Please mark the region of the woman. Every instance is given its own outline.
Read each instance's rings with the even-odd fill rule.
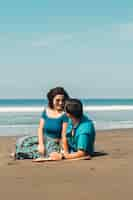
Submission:
[[[16,159],[20,159],[31,158],[31,159],[36,158],[44,157],[49,157],[52,152],[58,152],[59,154],[61,147],[61,139],[65,137],[66,127],[67,129],[67,123],[68,119],[64,112],[64,108],[65,102],[69,97],[66,91],[61,87],[57,87],[50,90],[47,95],[48,102],[48,106],[47,107],[43,112],[40,121],[38,131],[38,137],[36,136],[26,137],[22,138],[17,142],[16,147],[16,151],[15,155]]]

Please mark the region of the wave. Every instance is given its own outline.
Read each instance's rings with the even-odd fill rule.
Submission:
[[[98,130],[101,129],[106,129],[121,128],[133,128],[133,121],[129,120],[125,121],[104,121],[98,120],[96,121],[97,120],[93,121],[96,129]],[[0,124],[0,129],[3,128],[12,128],[10,129],[15,128],[38,128],[38,124],[28,124],[22,123],[24,124]]]
[[[130,105],[111,105],[109,106],[88,106],[84,107],[84,110],[87,111],[116,111],[129,110],[133,110],[133,105],[129,106]]]
[[[125,110],[129,111],[127,110],[133,110],[133,105],[110,105],[106,106],[102,105],[104,106],[84,106],[84,111],[123,111],[121,110],[125,111],[123,110],[127,111]],[[13,113],[18,112],[31,112],[29,113],[36,112],[42,112],[44,109],[44,107],[36,106],[28,106],[30,107],[26,106],[26,107],[21,106],[17,107],[16,106],[14,107],[0,107],[0,113],[15,112]]]
[[[8,125],[0,125],[0,136],[14,136],[31,135],[37,135],[38,124],[26,125],[28,124],[15,124],[11,125],[7,124]],[[133,128],[133,121],[103,121],[99,120],[101,121],[94,121],[94,126],[95,124],[96,131],[101,130],[107,130],[120,129]]]
[[[98,122],[94,121],[94,122],[96,130],[105,130],[120,129],[133,128],[133,121],[129,120],[131,121],[96,121]]]
[[[34,107],[0,107],[0,112],[42,112],[44,108],[45,107],[36,107],[32,106]]]
[[[26,124],[19,124],[15,125],[17,124],[12,125],[8,124],[6,125],[0,125],[0,128],[37,128],[38,126],[38,124],[34,124],[30,125]]]

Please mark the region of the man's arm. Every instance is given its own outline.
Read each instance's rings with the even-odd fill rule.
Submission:
[[[90,139],[88,134],[84,134],[80,135],[77,139],[77,151],[73,153],[66,153],[64,154],[64,158],[69,159],[81,158],[82,157],[87,156],[91,158],[91,156],[90,156],[88,151],[89,147],[89,139]]]
[[[79,150],[77,152],[71,153],[64,153],[64,158],[67,159],[73,159],[80,158],[85,156],[89,156],[88,155],[85,151]]]

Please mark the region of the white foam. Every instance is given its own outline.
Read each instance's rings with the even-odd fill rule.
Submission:
[[[22,124],[18,125],[20,124],[14,125],[16,124],[12,125],[9,124],[5,125],[0,125],[0,128],[37,128],[38,127],[38,123],[37,125],[34,124],[30,125],[26,124]]]
[[[106,106],[84,106],[84,111],[116,111],[133,110],[133,105],[110,105]],[[44,109],[44,107],[34,106],[24,107],[20,107],[21,106],[17,107],[0,107],[0,113],[17,112],[42,112]]]
[[[4,113],[7,112],[5,113],[10,112],[42,112],[44,108],[42,107],[36,107],[32,106],[34,107],[0,107],[0,112]]]
[[[96,122],[97,121],[94,122],[96,130],[106,130],[117,129],[132,128],[133,128],[133,121],[98,121]]]
[[[129,110],[133,110],[133,105],[128,106],[130,105],[111,105],[113,106],[110,105],[108,106],[85,106],[84,109],[86,111],[116,111]]]

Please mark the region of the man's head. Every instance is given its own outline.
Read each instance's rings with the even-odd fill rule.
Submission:
[[[80,100],[79,99],[71,98],[67,100],[65,106],[65,111],[68,116],[69,117],[73,117],[77,119],[81,119],[81,118],[83,115],[83,106]]]

